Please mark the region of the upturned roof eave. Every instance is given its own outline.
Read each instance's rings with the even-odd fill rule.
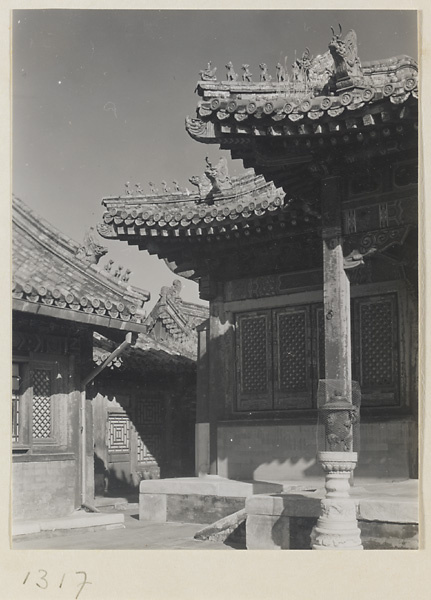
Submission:
[[[77,311],[67,308],[61,308],[14,298],[12,301],[12,307],[13,311],[30,314],[49,317],[56,319],[75,322],[87,325],[91,327],[102,327],[108,329],[112,329],[125,331],[144,332],[145,324],[113,318],[109,316],[99,315]]]

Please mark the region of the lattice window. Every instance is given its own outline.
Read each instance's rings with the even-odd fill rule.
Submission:
[[[20,363],[13,363],[12,368],[13,368],[12,373],[12,443],[19,443],[20,431],[20,406],[21,386],[22,376],[20,370]]]
[[[270,314],[267,310],[265,313],[248,313],[237,316],[237,342],[236,346],[238,403],[239,410],[260,410],[272,407],[271,351],[270,342]]]
[[[290,314],[286,313],[278,315],[279,368],[279,379],[280,389],[288,391],[302,390],[307,387],[307,371],[306,360],[307,356],[306,333],[306,315],[303,311]]]
[[[242,345],[241,352],[242,371],[241,384],[243,392],[261,392],[267,390],[268,376],[266,365],[266,357],[267,345],[266,334],[267,333],[265,316],[243,319],[241,330],[241,341]]]
[[[391,294],[358,299],[354,301],[354,323],[355,353],[354,370],[361,386],[362,398],[363,405],[378,406],[399,404],[398,357],[398,325],[396,295]]]
[[[137,422],[139,425],[154,424],[160,424],[162,420],[161,404],[161,400],[157,398],[146,398],[141,401],[137,403]]]
[[[47,369],[34,369],[32,373],[33,393],[33,411],[32,426],[34,439],[45,439],[51,437],[52,420],[51,407],[51,371]]]
[[[130,421],[128,415],[122,414],[110,413],[108,416],[108,451],[114,453],[126,453],[130,451]]]
[[[139,435],[137,437],[137,458],[138,462],[151,463],[157,463],[157,457],[160,457],[160,435],[156,433],[151,434],[146,434],[145,437],[146,442],[145,444]]]
[[[312,359],[311,348],[310,307],[290,307],[283,309],[277,309],[273,311],[273,324],[272,335],[274,339],[273,368],[276,379],[276,384],[274,390],[274,408],[282,409],[287,408],[307,408],[311,406],[312,400]]]
[[[361,305],[361,351],[362,373],[363,385],[367,386],[391,385],[393,381],[393,351],[394,347],[393,330],[392,324],[393,320],[392,302],[380,302],[378,303],[369,303]]]

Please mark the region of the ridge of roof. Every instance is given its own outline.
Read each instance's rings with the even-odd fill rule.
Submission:
[[[252,81],[249,65],[242,65],[242,81],[230,62],[226,64],[227,76],[225,81],[218,81],[215,74],[216,68],[211,68],[211,62],[206,70],[201,71],[201,80],[197,84],[196,91],[202,99],[198,102],[196,119],[186,117],[186,129],[192,138],[210,143],[217,134],[230,133],[233,129],[236,134],[296,136],[305,133],[300,126],[309,125],[309,134],[322,133],[317,128],[333,121],[347,119],[362,112],[369,116],[381,105],[382,111],[388,103],[396,106],[405,104],[410,98],[418,99],[418,65],[414,59],[405,54],[387,59],[360,63],[356,35],[352,29],[342,40],[341,33],[333,35],[327,50],[324,54],[313,57],[307,47],[301,58],[295,60],[292,73],[288,73],[286,67],[278,63],[275,82],[269,73],[266,63],[260,63],[260,82]],[[274,125],[268,129],[264,124]]]
[[[273,182],[267,182],[262,175],[247,175],[242,178],[238,178],[231,186],[221,190],[217,193],[205,195],[205,189],[198,201],[197,197],[183,199],[182,204],[174,204],[152,203],[149,198],[104,198],[102,202],[106,210],[102,217],[103,221],[96,227],[101,236],[107,238],[115,238],[124,235],[136,235],[140,237],[170,237],[211,235],[220,232],[232,231],[249,227],[248,222],[258,220],[266,216],[272,217],[279,213],[298,209],[296,199],[288,199],[281,188],[276,188]],[[320,218],[310,210],[308,214]],[[214,179],[218,182],[218,175],[214,174]]]

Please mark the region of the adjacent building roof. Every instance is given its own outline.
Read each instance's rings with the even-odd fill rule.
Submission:
[[[181,285],[180,280],[175,280],[171,286],[162,287],[159,299],[146,320],[146,332],[139,334],[133,346],[128,348],[108,366],[113,372],[135,371],[145,378],[148,373],[163,371],[176,372],[187,372],[194,369],[197,356],[197,327],[209,317],[209,309],[205,306],[186,302],[180,297]],[[96,333],[94,343],[93,358],[96,364],[101,364],[115,347],[111,341]]]
[[[121,271],[113,274],[97,266],[98,258],[107,252],[97,241],[91,230],[87,233],[83,244],[79,244],[66,236],[34,212],[21,199],[13,198],[13,308],[20,311],[39,314],[118,329],[142,331],[144,322],[147,316],[143,306],[150,297],[148,292],[129,285],[126,277]]]
[[[141,332],[133,345],[125,350],[108,365],[108,370],[114,373],[135,372],[137,376],[144,379],[158,372],[177,372],[181,373],[192,372],[196,369],[196,363],[195,356],[190,356],[186,353],[174,349],[169,340],[165,343],[157,341],[151,336]],[[93,342],[93,361],[98,365],[102,364],[116,347],[114,342],[96,333]]]
[[[197,333],[196,328],[210,317],[208,307],[183,301],[180,296],[181,282],[176,279],[170,287],[166,286],[161,289],[160,297],[150,314],[146,322],[149,335],[160,343],[169,345],[169,347],[192,359],[197,359]]]

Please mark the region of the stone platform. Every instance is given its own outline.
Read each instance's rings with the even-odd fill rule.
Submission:
[[[12,537],[23,536],[33,534],[45,534],[70,530],[92,530],[122,528],[124,527],[124,515],[116,513],[93,513],[82,511],[77,511],[67,516],[40,520],[24,521],[17,521],[12,524]]]
[[[248,482],[232,480],[215,475],[208,475],[201,477],[179,478],[172,478],[156,480],[144,480],[140,482],[139,503],[139,520],[162,522],[212,523],[235,512],[244,508],[246,499],[256,494],[268,494],[282,492],[283,488],[282,484],[254,481]]]
[[[364,549],[418,549],[418,480],[407,480],[400,482],[372,483],[359,483],[351,489],[351,496],[356,502],[356,511]],[[255,495],[246,500],[247,519],[246,524],[247,549],[310,549],[310,533],[318,518],[320,509],[320,501],[324,496],[324,488],[320,487],[313,491],[297,491],[288,493]]]

